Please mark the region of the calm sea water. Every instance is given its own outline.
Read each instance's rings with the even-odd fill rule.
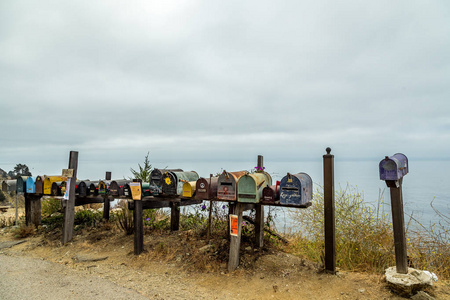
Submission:
[[[450,161],[426,161],[409,159],[409,173],[403,179],[403,193],[405,216],[405,223],[409,220],[408,216],[412,215],[426,225],[437,220],[435,211],[430,205],[431,201],[436,209],[447,216],[450,216],[450,181],[445,173],[450,169]],[[342,161],[335,159],[335,177],[336,191],[340,187],[345,188],[348,184],[358,189],[364,196],[365,201],[376,205],[379,199],[385,202],[385,211],[389,212],[390,197],[389,190],[383,181],[379,180],[378,167],[379,161]],[[152,162],[152,166],[158,168],[181,168],[185,170],[195,170],[203,177],[208,177],[210,173],[215,174],[224,171],[252,170],[256,165],[256,161],[229,161],[223,162],[191,161],[180,161],[172,160]],[[281,179],[288,172],[292,173],[303,172],[308,173],[313,180],[315,188],[323,184],[323,169],[322,160],[316,161],[279,162],[265,161],[266,171],[270,173],[274,182]],[[104,178],[105,171],[111,171],[114,179],[122,178],[131,176],[130,167],[137,169],[137,164],[123,163],[110,163],[80,160],[79,165],[78,178],[95,180]],[[53,169],[47,164],[37,162],[29,164],[33,175],[44,174],[59,174],[66,166],[67,162],[62,166],[57,166]],[[278,224],[284,228],[288,228],[291,223],[285,209],[278,212]],[[12,169],[13,165],[6,167]]]

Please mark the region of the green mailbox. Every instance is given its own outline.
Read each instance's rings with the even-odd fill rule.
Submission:
[[[260,202],[260,201],[264,187],[272,185],[272,178],[268,173],[264,172],[259,172],[255,173],[248,173],[243,176],[238,180],[237,189],[238,198],[237,201],[247,203],[256,203]]]

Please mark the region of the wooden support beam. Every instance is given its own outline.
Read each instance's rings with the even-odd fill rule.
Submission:
[[[137,255],[141,254],[143,251],[143,218],[142,214],[143,212],[142,205],[142,201],[140,200],[134,200],[134,208],[133,212],[134,226],[134,254]]]
[[[396,269],[397,273],[407,274],[408,270],[407,257],[407,248],[405,232],[404,219],[403,205],[402,192],[402,180],[398,180],[398,187],[390,187],[391,205],[392,217],[393,221],[394,241],[395,249],[396,265]]]
[[[28,196],[31,200],[31,224],[34,224],[36,228],[40,225],[41,225],[41,200],[40,196],[34,195],[29,195],[27,194],[25,193],[26,198]]]
[[[74,219],[75,214],[74,210],[75,202],[75,188],[77,175],[78,157],[78,151],[70,151],[69,162],[68,169],[73,169],[73,177],[67,178],[67,184],[66,189],[68,193],[68,198],[66,201],[64,212],[64,217],[63,230],[62,243],[65,244],[70,241],[71,241],[73,237]]]
[[[331,150],[330,148],[326,148],[327,154],[323,155],[324,189],[324,206],[325,250],[325,270],[330,273],[335,274],[336,272],[336,255],[335,232],[335,201],[334,178],[334,155],[330,154]]]
[[[104,196],[103,209],[103,219],[107,221],[109,221],[110,211],[110,200],[108,196]]]
[[[241,203],[236,203],[233,214],[238,216],[238,232],[237,236],[230,236],[230,248],[228,266],[228,271],[231,272],[235,270],[238,267],[239,263],[239,256],[241,239],[242,227],[242,222],[243,204]]]
[[[28,226],[32,223],[31,219],[32,220],[31,216],[32,214],[31,201],[31,197],[28,196],[28,194],[25,194],[25,222],[26,226]],[[16,223],[16,227],[18,225],[17,221]],[[18,197],[18,195],[15,196]],[[16,206],[17,208],[17,203]]]
[[[256,205],[256,209],[255,222],[256,247],[261,248],[263,247],[264,241],[264,206],[260,205]]]
[[[170,202],[171,212],[171,231],[177,231],[179,230],[180,218],[180,203],[178,202]]]

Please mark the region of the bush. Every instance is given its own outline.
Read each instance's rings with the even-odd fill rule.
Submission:
[[[51,198],[46,198],[48,199],[43,199],[41,203],[41,214],[44,216],[50,216],[55,213],[61,211],[61,202],[59,199]]]
[[[133,212],[129,210],[126,204],[125,202],[125,204],[121,206],[120,210],[116,213],[116,223],[118,227],[124,231],[126,235],[130,235],[134,233],[134,231]]]

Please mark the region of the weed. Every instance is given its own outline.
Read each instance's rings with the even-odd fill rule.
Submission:
[[[42,199],[41,204],[41,214],[44,216],[50,216],[55,213],[61,211],[61,201],[58,199],[52,198],[48,198],[46,199]]]
[[[29,225],[21,224],[20,226],[16,228],[12,231],[14,235],[15,238],[24,238],[35,234],[36,233],[36,229],[34,225]]]

